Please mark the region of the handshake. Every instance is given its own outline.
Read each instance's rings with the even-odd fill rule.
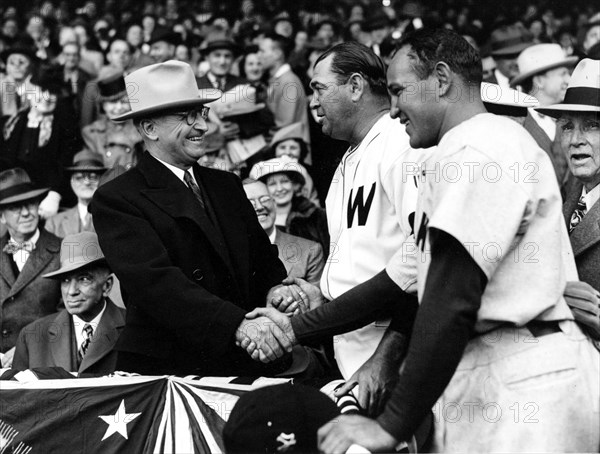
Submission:
[[[318,288],[301,279],[295,278],[287,278],[280,285],[272,289],[267,297],[267,308],[257,308],[246,315],[236,332],[236,345],[244,349],[254,360],[266,363],[274,361],[291,352],[293,346],[298,343],[291,323],[291,317],[308,311],[322,304],[323,298]]]

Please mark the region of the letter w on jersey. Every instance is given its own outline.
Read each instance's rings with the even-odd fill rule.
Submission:
[[[373,182],[365,203],[363,196],[364,190],[364,186],[360,186],[356,192],[356,196],[353,200],[353,188],[350,192],[348,200],[347,217],[347,228],[351,228],[355,216],[355,212],[358,212],[358,225],[363,227],[366,223],[375,193],[376,186],[376,182]]]

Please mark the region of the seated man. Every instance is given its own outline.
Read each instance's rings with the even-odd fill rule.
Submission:
[[[277,245],[280,259],[283,263],[289,276],[303,279],[315,285],[319,284],[324,265],[324,259],[322,247],[318,243],[293,235],[288,234],[275,228],[275,204],[263,182],[248,178],[243,181],[244,189],[249,200],[252,204],[257,215],[259,222],[273,244]]]
[[[99,183],[100,177],[106,170],[98,155],[86,149],[84,149],[75,155],[72,166],[64,169],[71,174],[70,181],[71,187],[77,198],[77,205],[48,219],[45,225],[46,230],[62,238],[85,231],[94,231],[91,215],[88,211],[88,206]]]
[[[104,375],[115,371],[116,353],[113,348],[125,323],[125,310],[117,307],[108,297],[113,284],[113,278],[98,243],[97,234],[90,232],[84,232],[68,236],[63,240],[60,256],[61,268],[43,277],[60,283],[62,297],[66,310],[47,316],[28,325],[23,329],[18,337],[13,367],[21,370],[38,367],[62,367],[68,371],[77,371],[80,375]]]
[[[0,357],[3,367],[10,367],[18,334],[24,326],[41,317],[56,312],[60,297],[59,283],[42,279],[42,274],[56,270],[59,266],[60,239],[43,229],[39,229],[39,216],[38,212],[40,201],[48,194],[49,188],[37,188],[31,181],[27,173],[21,168],[14,168],[0,172],[0,222],[8,231],[0,239]]]

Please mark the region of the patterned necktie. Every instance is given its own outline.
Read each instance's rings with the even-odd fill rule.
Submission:
[[[88,211],[84,217],[83,221],[82,226],[83,231],[93,231],[92,224],[92,216]]]
[[[84,326],[82,331],[84,340],[82,342],[78,351],[78,356],[80,364],[87,351],[93,334],[93,327],[89,324],[86,323]]]
[[[586,205],[584,195],[579,200],[577,207],[574,211],[570,220],[569,233],[571,233],[580,223],[587,211],[587,207]]]
[[[19,242],[10,241],[4,246],[3,251],[9,255],[13,255],[22,250],[30,253],[33,251],[33,244],[31,241]]]
[[[184,173],[184,181],[188,186],[191,190],[193,194],[203,209],[206,210],[206,206],[202,192],[192,176],[189,170]]]

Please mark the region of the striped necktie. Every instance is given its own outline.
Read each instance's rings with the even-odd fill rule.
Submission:
[[[571,218],[569,228],[569,234],[579,225],[587,211],[587,206],[583,195],[579,200],[577,207],[574,211]]]
[[[83,340],[78,351],[79,364],[81,362],[87,351],[89,347],[93,333],[93,327],[89,324],[85,324],[82,331],[83,336]]]

